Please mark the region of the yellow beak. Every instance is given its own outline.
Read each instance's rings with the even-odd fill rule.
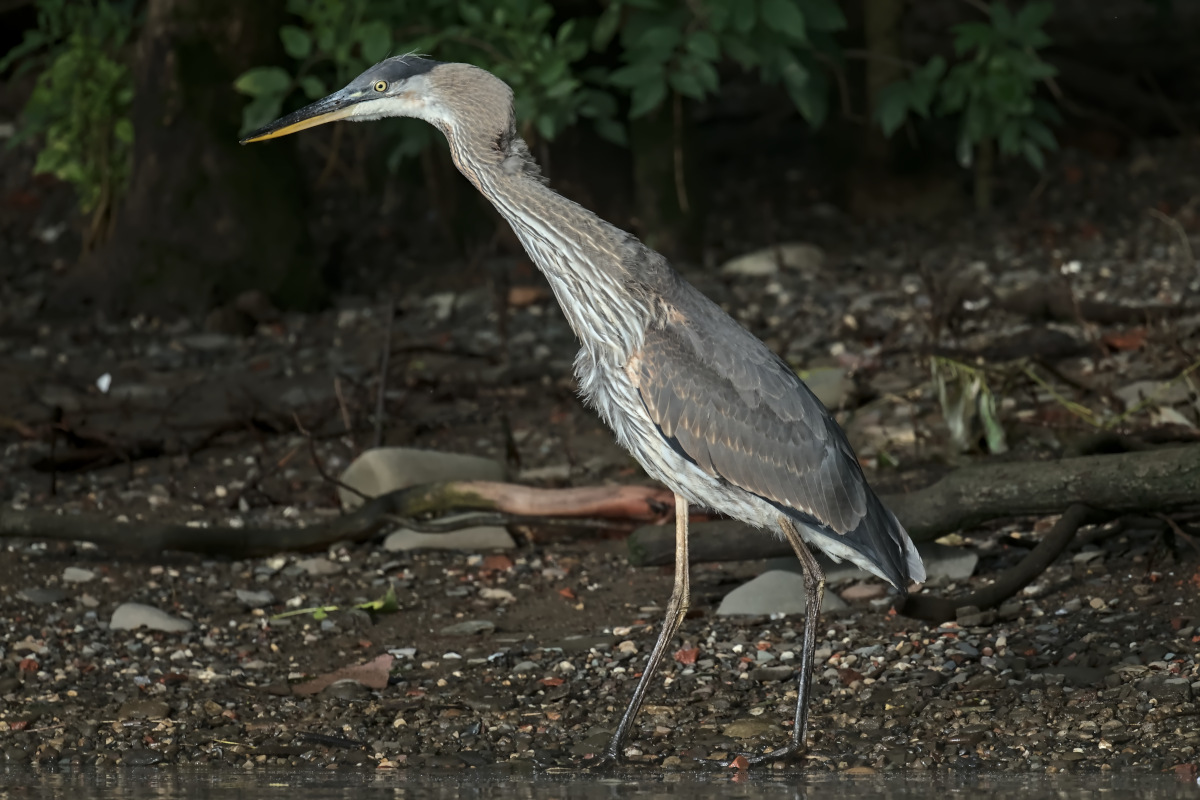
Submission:
[[[357,99],[348,97],[342,92],[338,92],[281,118],[253,132],[240,140],[241,144],[263,141],[288,135],[306,129],[353,116],[353,108]]]

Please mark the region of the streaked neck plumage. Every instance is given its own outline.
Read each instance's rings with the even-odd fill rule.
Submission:
[[[640,346],[651,311],[627,265],[632,247],[641,247],[635,238],[546,186],[524,140],[515,132],[509,87],[488,73],[478,71],[495,83],[484,87],[486,100],[473,100],[479,93],[463,98],[463,92],[472,87],[458,87],[455,118],[440,126],[449,141],[454,163],[508,221],[529,256],[547,278],[573,330],[593,359],[623,364]]]

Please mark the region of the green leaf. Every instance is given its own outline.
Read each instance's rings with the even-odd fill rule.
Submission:
[[[902,81],[885,86],[880,90],[874,114],[885,136],[889,137],[902,126],[912,106],[912,87],[906,82]]]
[[[757,7],[759,0],[741,0],[743,1],[735,4],[732,16],[732,23],[735,30],[742,34],[748,34],[755,26],[758,20],[758,14]]]
[[[288,72],[277,66],[252,68],[241,75],[234,82],[235,89],[244,94],[255,97],[285,93],[290,88],[292,80]]]
[[[292,25],[283,25],[279,32],[285,50],[291,58],[299,60],[307,58],[311,53],[313,44],[311,35],[303,29]]]
[[[800,84],[796,84],[791,81],[787,80],[787,70],[785,69],[785,86],[793,103],[804,118],[814,129],[821,126],[826,118],[828,110],[828,85],[823,72],[805,72],[807,78]]]
[[[671,87],[679,94],[699,100],[704,99],[706,92],[698,79],[694,74],[678,71],[672,71],[668,78]]]
[[[1025,140],[1022,146],[1022,152],[1026,159],[1033,167],[1039,171],[1044,170],[1045,164],[1043,154],[1036,144],[1030,140]]]
[[[794,0],[763,0],[762,13],[764,23],[770,28],[786,35],[797,41],[806,41],[806,35],[807,31],[804,17],[795,4]]]
[[[647,28],[632,44],[630,49],[665,62],[682,41],[682,32],[675,26],[661,25]]]
[[[620,26],[622,15],[622,7],[620,2],[614,1],[609,4],[598,18],[592,36],[592,48],[598,52],[606,50]]]
[[[304,75],[298,82],[301,89],[310,100],[316,100],[328,94],[325,84],[319,77],[312,75]]]
[[[114,122],[113,132],[117,140],[126,144],[132,144],[134,137],[134,129],[131,119],[122,117]]]
[[[1016,17],[1015,26],[1022,38],[1026,38],[1030,34],[1037,32],[1041,29],[1053,14],[1055,9],[1054,4],[1049,2],[1030,2],[1020,9]]]
[[[667,88],[666,82],[661,79],[639,84],[632,89],[631,96],[630,118],[635,118],[645,115],[659,106],[665,97]]]
[[[840,31],[845,29],[847,25],[846,19],[836,0],[799,0],[799,6],[809,30],[832,31]]]
[[[283,93],[264,95],[256,97],[246,104],[242,112],[242,126],[239,134],[243,135],[262,127],[279,117],[282,109]]]
[[[720,46],[716,38],[710,31],[698,30],[689,35],[686,41],[686,48],[689,53],[710,61],[717,61],[720,56]]]
[[[482,27],[485,23],[484,16],[482,10],[477,6],[473,4],[464,2],[459,4],[459,15],[465,24],[475,27]],[[496,9],[498,13],[502,9]],[[498,18],[497,22],[502,22]]]
[[[983,49],[994,44],[996,38],[994,29],[986,23],[973,22],[956,25],[952,29],[955,37],[954,44],[956,55],[961,56],[974,49]]]
[[[990,9],[991,25],[998,37],[1003,38],[1009,38],[1013,37],[1015,30],[1015,21],[1011,11],[1000,1],[993,2]]]
[[[626,146],[628,143],[628,137],[625,127],[617,121],[609,118],[596,118],[593,123],[597,134],[608,141],[621,146]]]
[[[758,65],[761,60],[761,53],[750,44],[739,37],[733,36],[726,36],[723,41],[724,48],[729,57],[736,61],[745,69],[749,69]]]
[[[1046,150],[1052,151],[1058,149],[1058,144],[1054,135],[1045,124],[1035,119],[1026,119],[1024,122],[1024,135]]]
[[[652,83],[662,83],[664,69],[662,63],[646,62],[637,62],[616,70],[609,76],[609,81],[612,85],[633,90],[638,87]]]
[[[386,24],[380,21],[373,21],[365,24],[360,28],[358,37],[363,58],[373,64],[382,60],[386,57],[392,46],[392,33]]]

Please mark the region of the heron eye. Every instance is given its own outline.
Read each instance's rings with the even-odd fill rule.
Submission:
[[[384,92],[388,87],[388,82],[381,80],[375,83],[374,86],[375,91],[380,92]]]

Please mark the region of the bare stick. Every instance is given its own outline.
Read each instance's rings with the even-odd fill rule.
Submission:
[[[381,351],[375,413],[374,448],[382,447],[384,427],[386,391],[391,349],[392,334],[395,314],[395,303],[393,298],[388,297],[384,340]]]
[[[952,532],[997,519],[1062,513],[1074,504],[1084,504],[1112,514],[1153,511],[1164,512],[1200,505],[1200,446],[1192,445],[1109,455],[1100,455],[1041,462],[986,463],[953,471],[933,485],[906,494],[881,496],[882,501],[893,511],[915,541],[929,541]],[[691,557],[696,561],[718,561],[785,556],[792,552],[786,543],[743,526],[741,535],[722,527],[739,523],[725,522],[692,526]],[[629,540],[630,562],[641,567],[668,564],[673,556],[673,530],[666,526],[647,526],[634,531]]]
[[[934,595],[911,595],[898,611],[906,616],[934,622],[942,622],[955,619],[959,607],[972,606],[981,609],[993,608],[1014,595],[1042,574],[1066,548],[1083,525],[1103,519],[1103,515],[1083,504],[1076,504],[1068,508],[1040,543],[1016,565],[1002,573],[993,583],[974,592],[952,598]]]

